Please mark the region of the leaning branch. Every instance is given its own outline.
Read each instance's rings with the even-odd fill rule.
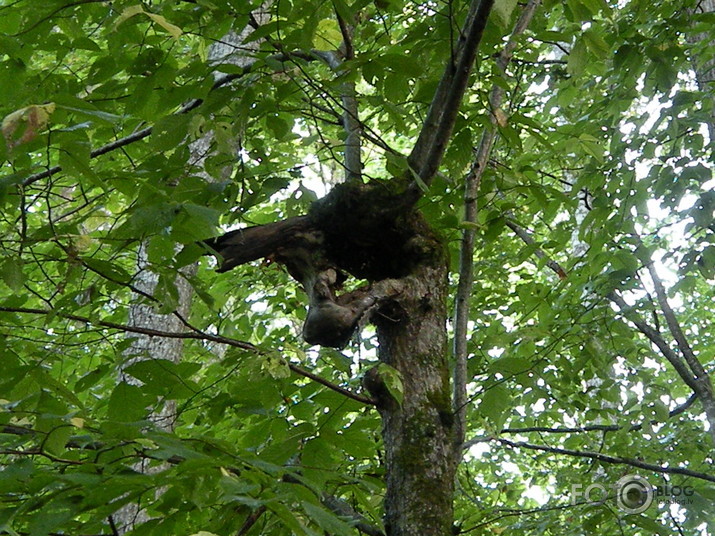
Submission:
[[[265,355],[264,351],[250,343],[230,338],[203,332],[170,332],[100,320],[95,320],[78,315],[43,309],[0,307],[0,312],[41,315],[58,317],[83,323],[87,325],[94,325],[125,332],[165,338],[209,341],[242,349],[261,355]],[[295,364],[288,363],[289,369],[298,375],[308,378],[320,384],[353,400],[373,406],[376,402],[370,398],[354,393],[323,378]]]
[[[692,390],[694,394],[700,398],[709,423],[711,435],[715,441],[715,429],[711,421],[715,422],[715,405],[708,375],[696,377],[683,360],[669,345],[659,332],[651,326],[631,307],[625,301],[616,291],[612,290],[605,297],[617,306],[623,316],[635,326],[638,330],[642,334],[655,345],[681,378]],[[507,225],[513,229],[518,229],[517,235],[527,244],[533,244],[534,240],[528,232],[513,222],[508,221]],[[559,263],[551,260],[546,265],[562,279],[566,277],[566,272]],[[540,258],[548,258],[542,249],[537,248],[534,253]],[[666,307],[672,312],[666,300]],[[701,379],[705,377],[706,383]]]
[[[494,113],[500,108],[505,89],[499,84],[494,84],[490,93],[490,101],[492,129],[485,129],[476,153],[476,158],[465,181],[464,202],[464,221],[468,224],[463,231],[460,255],[459,279],[455,302],[454,369],[454,397],[453,404],[456,421],[455,431],[456,435],[456,445],[461,445],[465,439],[467,396],[466,386],[467,380],[467,338],[470,300],[473,284],[473,255],[475,236],[474,225],[477,219],[477,192],[496,137],[496,119]],[[497,65],[504,75],[520,37],[527,28],[542,0],[530,0],[524,9],[513,30],[508,42],[497,58]]]
[[[655,290],[658,302],[665,318],[670,332],[687,364],[695,377],[693,381],[698,385],[698,393],[709,424],[709,429],[713,440],[715,443],[715,399],[713,395],[713,389],[710,377],[693,351],[678,321],[674,311],[670,306],[665,288],[655,268],[654,263],[650,261],[647,265]]]
[[[441,162],[454,126],[475,60],[478,47],[482,37],[494,0],[472,0],[467,17],[454,50],[458,50],[458,55],[449,62],[439,83],[417,141],[408,159],[408,165],[421,183],[429,185]],[[419,184],[416,180],[410,187],[409,197],[416,199],[419,195]]]

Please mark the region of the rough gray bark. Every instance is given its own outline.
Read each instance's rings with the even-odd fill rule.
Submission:
[[[413,274],[403,279],[403,292],[376,315],[380,361],[400,371],[403,384],[403,400],[401,405],[387,396],[377,403],[383,420],[383,433],[387,474],[387,491],[385,501],[386,533],[391,536],[448,535],[452,530],[454,482],[458,459],[454,452],[453,415],[451,407],[446,329],[447,263],[440,244],[431,245],[434,257],[417,267]]]
[[[137,385],[142,383],[124,372],[124,368],[138,361],[148,359],[164,359],[178,363],[183,353],[183,340],[137,334],[132,334],[132,344],[125,353],[127,357],[120,372],[120,380]],[[136,327],[174,332],[181,332],[186,328],[177,316],[158,313],[155,309],[156,303],[146,303],[140,296],[136,296],[136,303],[130,307],[128,325]],[[148,521],[149,517],[141,502],[137,501],[124,506],[112,516],[119,534],[123,534]],[[134,281],[135,288],[148,295],[153,295],[159,279],[158,275],[150,269],[144,242],[139,248],[137,263],[138,273]],[[150,415],[149,419],[157,429],[168,431],[173,430],[176,417],[176,401],[168,400],[156,411]],[[188,316],[193,290],[185,278],[179,277],[175,281],[179,297],[179,305],[176,312],[184,318]],[[135,471],[147,474],[163,470],[167,466],[159,465],[150,468],[149,460],[142,460],[133,466]],[[186,269],[186,275],[192,274],[197,269],[193,266]]]

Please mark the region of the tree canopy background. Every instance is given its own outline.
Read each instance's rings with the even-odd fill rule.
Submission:
[[[265,4],[240,0],[148,1],[0,1],[0,113],[4,140],[0,145],[0,534],[381,534],[386,477],[380,419],[360,385],[365,372],[377,365],[375,329],[366,324],[345,350],[309,347],[299,336],[306,313],[304,292],[278,263],[255,262],[221,274],[199,241],[233,228],[266,224],[303,214],[346,173],[345,92],[355,92],[365,182],[392,184],[409,174],[407,156],[422,128],[441,76],[455,55],[468,1],[283,0]],[[570,0],[520,3],[500,0],[492,10],[445,157],[434,180],[420,186],[419,209],[451,254],[449,311],[462,295],[471,297],[464,333],[448,328],[462,345],[466,359],[464,418],[465,442],[454,493],[454,527],[463,534],[713,534],[715,405],[709,375],[714,364],[715,196],[713,189],[713,2]],[[681,505],[656,504],[642,513],[626,514],[612,502],[573,501],[572,486],[613,485],[623,476],[638,473],[654,485],[690,486],[694,493]],[[399,400],[401,377],[387,370],[389,390]],[[132,523],[114,521],[129,505],[136,505]],[[526,9],[534,9],[528,28],[513,29]],[[459,253],[465,236],[474,243],[472,258]],[[513,31],[513,52],[504,52]]]

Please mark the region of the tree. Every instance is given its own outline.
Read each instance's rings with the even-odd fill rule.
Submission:
[[[140,504],[146,515],[131,533],[244,534],[477,534],[506,530],[533,533],[709,531],[715,406],[711,384],[713,241],[711,98],[706,88],[710,13],[694,2],[524,2],[375,2],[284,2],[262,5],[271,15],[260,21],[252,14],[260,2],[202,1],[192,2],[0,2],[3,83],[2,268],[2,459],[0,530],[11,534],[118,533],[117,512],[127,504]],[[578,495],[589,484],[609,486],[636,471],[649,480],[660,502],[687,488],[691,501],[634,512]],[[184,341],[183,357],[136,359],[140,341]],[[237,47],[251,62],[207,61],[212,42]],[[158,426],[151,414],[176,406],[175,427]],[[153,325],[132,321],[131,310],[151,311]],[[253,29],[244,42],[224,43],[224,35]],[[211,139],[199,160],[191,148],[197,139]],[[332,188],[318,200],[321,174]],[[153,273],[151,286],[142,284],[142,271]],[[137,380],[116,382],[117,370]]]

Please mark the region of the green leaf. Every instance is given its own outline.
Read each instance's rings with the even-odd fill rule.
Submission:
[[[131,275],[117,262],[113,262],[91,257],[82,257],[81,260],[89,269],[114,282],[127,283],[131,280]]]
[[[23,264],[21,259],[13,257],[8,257],[2,264],[0,271],[0,276],[7,286],[14,292],[19,292],[23,287],[25,281],[25,277],[23,271]]]
[[[588,51],[583,38],[579,38],[573,46],[569,54],[567,66],[569,72],[576,77],[580,77],[583,73],[590,59],[589,56]]]
[[[291,373],[287,362],[280,354],[272,353],[266,356],[264,361],[262,367],[269,375],[275,379],[289,378]]]
[[[493,12],[497,17],[499,24],[503,27],[508,27],[511,21],[511,16],[513,11],[517,4],[517,0],[496,0],[493,8]]]
[[[268,509],[276,515],[283,523],[286,527],[290,529],[295,536],[309,536],[310,534],[303,524],[293,512],[284,505],[277,502],[274,502],[267,504]]]
[[[355,533],[352,527],[332,513],[319,506],[303,500],[302,505],[306,513],[312,521],[316,522],[321,529],[331,534],[338,535],[351,536]]]
[[[662,536],[666,536],[670,534],[670,530],[651,518],[639,513],[638,515],[632,515],[627,517],[628,521],[644,529],[648,530],[650,534],[658,534]]]
[[[151,13],[146,12],[146,15],[150,18],[170,34],[174,39],[178,39],[182,35],[183,31],[177,26],[168,22],[165,17],[157,14]]]
[[[169,399],[175,399],[188,398],[197,392],[199,388],[194,382],[189,379],[200,367],[200,365],[189,363],[175,363],[166,359],[149,359],[138,361],[126,367],[123,371],[144,383],[142,390],[144,393],[164,396]]]
[[[496,430],[501,429],[507,417],[512,405],[511,397],[511,393],[502,383],[497,383],[492,386],[488,387],[481,399],[479,406],[479,413],[490,420]]]
[[[380,363],[378,366],[378,374],[390,394],[401,407],[404,397],[404,386],[401,373],[396,369],[385,363]]]
[[[110,420],[120,422],[133,422],[141,420],[146,416],[150,400],[145,396],[143,390],[138,386],[122,381],[114,389],[109,397],[108,416]]]
[[[181,115],[169,115],[157,121],[152,130],[151,142],[156,151],[167,151],[178,147],[187,135],[191,117],[186,113]]]

